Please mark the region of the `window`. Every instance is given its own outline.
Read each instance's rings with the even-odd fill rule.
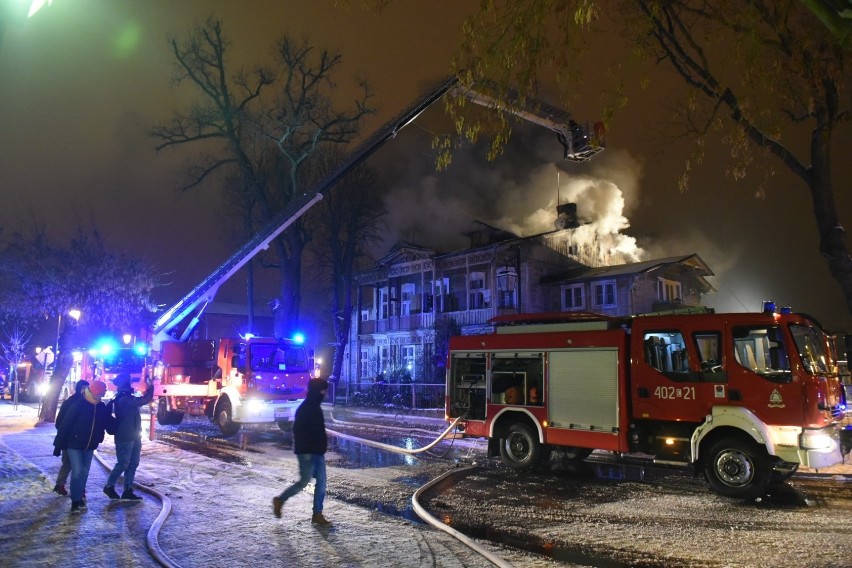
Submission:
[[[494,354],[492,359],[491,380],[491,402],[498,404],[515,404],[522,405],[529,404],[528,397],[531,389],[535,389],[537,397],[541,390],[543,383],[543,357],[541,353],[522,353],[520,354]],[[540,405],[540,397],[535,403]]]
[[[785,378],[790,372],[789,362],[784,343],[783,335],[778,327],[737,327],[733,327],[734,353],[736,362],[742,366],[760,375],[768,377],[780,377]]]
[[[602,281],[593,284],[594,304],[595,307],[616,307],[616,289],[614,281]]]
[[[416,379],[415,374],[416,345],[405,345],[402,350],[402,354],[403,364],[405,368],[408,372],[412,380]]]
[[[581,309],[585,307],[584,290],[583,285],[574,285],[563,288],[563,304],[562,308],[564,311]]]
[[[439,312],[450,311],[445,308],[446,299],[449,293],[449,278],[438,278],[433,282],[434,302],[435,310]]]
[[[514,267],[505,267],[497,269],[497,288],[499,296],[499,308],[516,308],[516,302],[517,273]]]
[[[813,374],[823,374],[828,372],[827,362],[829,358],[825,350],[825,340],[821,332],[811,327],[800,325],[791,325],[790,330],[793,336],[800,357],[807,371]]]
[[[369,350],[365,348],[360,350],[360,372],[362,377],[371,374],[371,370],[369,366]]]
[[[698,332],[693,335],[698,352],[700,367],[702,371],[718,372],[722,372],[721,343],[720,333],[716,332]]]
[[[256,371],[284,371],[293,372],[308,371],[307,353],[304,347],[285,344],[250,344],[252,368]]]
[[[379,350],[378,372],[383,373],[387,371],[390,364],[390,358],[389,351],[388,347],[380,347]]]
[[[471,272],[469,276],[469,309],[482,309],[490,307],[490,290],[486,289],[485,272]]]
[[[379,315],[379,319],[386,319],[390,316],[389,309],[389,291],[387,287],[379,288],[379,304],[380,308]]]
[[[404,283],[401,287],[401,298],[400,315],[405,316],[410,315],[411,309],[412,301],[415,296],[415,283]]]
[[[643,338],[644,342],[644,359],[647,364],[664,374],[674,373],[679,374],[689,372],[689,367],[686,346],[682,333],[678,331],[661,330],[661,331],[646,332]]]
[[[662,302],[677,302],[682,301],[682,287],[680,282],[659,278],[657,281],[657,299]]]

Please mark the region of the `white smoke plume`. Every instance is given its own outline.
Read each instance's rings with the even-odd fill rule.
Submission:
[[[591,243],[597,239],[605,264],[615,264],[640,260],[643,254],[634,237],[622,233],[631,226],[626,215],[635,204],[641,173],[641,165],[626,152],[605,150],[587,164],[555,163],[554,140],[550,138],[530,144],[519,143],[496,162],[490,163],[481,158],[461,154],[455,157],[453,166],[447,171],[439,173],[418,168],[406,169],[407,182],[397,181],[384,199],[389,213],[383,246],[385,251],[401,239],[445,252],[466,248],[469,242],[463,234],[470,229],[473,221],[480,221],[523,237],[554,231],[558,204],[572,202],[577,204],[577,213],[582,226],[575,230],[575,242]]]

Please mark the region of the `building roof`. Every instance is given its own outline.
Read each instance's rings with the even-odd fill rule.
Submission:
[[[541,283],[546,284],[563,283],[611,278],[641,274],[646,274],[654,270],[664,267],[679,265],[685,268],[695,277],[706,285],[707,291],[714,290],[712,286],[706,282],[705,277],[715,275],[698,255],[692,254],[611,266],[597,267],[578,266],[559,273],[542,278]]]

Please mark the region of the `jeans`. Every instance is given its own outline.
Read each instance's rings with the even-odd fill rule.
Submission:
[[[57,477],[55,485],[59,486],[63,486],[66,484],[69,474],[71,471],[71,466],[67,451],[68,450],[62,450],[61,457],[61,465]]]
[[[71,466],[71,475],[70,494],[72,502],[78,502],[82,500],[85,490],[91,464],[93,457],[94,450],[69,449],[64,450],[67,452]]]
[[[116,464],[109,475],[105,486],[114,487],[122,471],[124,474],[124,490],[128,492],[132,490],[135,473],[140,461],[142,443],[140,439],[124,442],[116,442]]]
[[[313,514],[321,513],[323,509],[323,504],[326,492],[326,487],[327,481],[324,454],[297,454],[297,458],[299,463],[299,469],[300,479],[278,496],[285,501],[299,492],[306,486],[313,477],[316,481],[313,500]]]

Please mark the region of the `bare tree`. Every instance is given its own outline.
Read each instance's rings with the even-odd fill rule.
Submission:
[[[353,110],[338,110],[332,102],[329,93],[336,87],[332,79],[343,59],[338,52],[315,48],[306,41],[296,42],[285,36],[278,44],[277,72],[259,65],[250,73],[240,70],[233,73],[226,57],[230,46],[219,21],[211,18],[181,39],[172,38],[170,42],[178,69],[177,82],[189,81],[199,93],[199,101],[186,112],[177,114],[169,124],[155,128],[151,134],[159,140],[158,149],[173,148],[188,144],[210,152],[190,166],[189,180],[182,189],[195,188],[220,173],[240,181],[230,185],[231,203],[243,209],[238,214],[242,223],[250,223],[254,229],[267,225],[299,194],[300,166],[322,144],[346,144],[356,135],[361,118],[373,110],[367,104],[371,95],[364,82],[358,82],[363,91],[355,100]],[[309,238],[302,223],[295,223],[271,243],[276,257],[264,265],[277,268],[280,276],[280,294],[275,326],[276,335],[285,335],[298,319],[299,310],[302,252]]]
[[[122,332],[131,329],[140,329],[147,318],[155,309],[151,294],[158,283],[151,269],[144,260],[109,250],[95,230],[89,231],[78,228],[75,234],[63,241],[51,240],[39,225],[35,224],[31,235],[16,233],[0,244],[0,319],[28,326],[54,318],[66,324],[58,329],[58,351],[48,395],[42,406],[41,419],[50,422],[54,421],[60,388],[72,365],[71,350],[75,347],[76,321],[71,318],[60,319],[72,309],[79,309],[83,315],[80,324],[83,331],[89,330]]]
[[[530,3],[486,3],[466,22],[464,41],[454,64],[467,82],[490,79],[524,93],[534,93],[540,73],[555,70],[566,91],[579,72],[577,55],[584,43],[593,41],[603,18],[613,14],[612,26],[620,26],[621,37],[635,50],[671,70],[692,88],[692,95],[681,103],[683,134],[695,142],[696,151],[686,164],[680,180],[682,190],[688,187],[690,172],[701,163],[709,134],[721,132],[734,161],[729,171],[736,180],[766,161],[757,158],[770,155],[803,183],[798,187],[810,193],[819,240],[819,252],[842,291],[852,314],[852,263],[832,181],[832,137],[837,129],[849,123],[850,113],[841,94],[849,88],[850,76],[846,67],[845,39],[825,33],[825,24],[810,10],[828,2],[773,1],[709,0],[625,0],[618,3],[618,10],[603,10],[603,4],[591,0],[549,1]],[[482,131],[481,122],[464,118],[465,101],[456,98],[448,105],[460,132],[473,140]],[[810,142],[802,152],[782,134],[808,129]],[[494,125],[492,150],[502,148],[510,129],[505,121]],[[444,140],[445,151],[452,147]]]
[[[387,211],[381,198],[385,188],[380,185],[377,171],[362,165],[355,169],[336,186],[311,213],[309,221],[317,226],[319,234],[313,249],[317,257],[321,273],[327,276],[326,284],[330,290],[330,302],[329,309],[332,319],[335,338],[335,348],[330,381],[337,382],[342,375],[345,351],[352,323],[354,282],[354,274],[360,267],[359,261],[367,259],[370,245],[380,240],[380,224]],[[328,151],[322,152],[310,164],[310,170],[321,177],[340,161],[340,153],[331,147]]]

